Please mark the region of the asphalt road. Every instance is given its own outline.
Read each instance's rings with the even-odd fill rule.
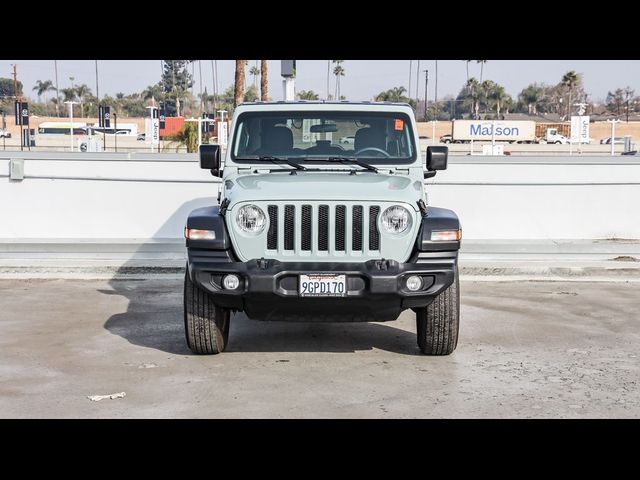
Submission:
[[[396,322],[364,324],[293,324],[252,321],[239,314],[232,319],[229,351],[217,356],[194,356],[187,348],[183,337],[181,280],[165,279],[140,280],[0,280],[0,417],[50,418],[139,417],[328,418],[501,417],[598,418],[640,417],[640,307],[638,283],[462,281],[462,322],[458,349],[449,357],[420,356],[416,343],[413,312],[405,312]],[[87,396],[125,392],[125,397],[92,402]]]

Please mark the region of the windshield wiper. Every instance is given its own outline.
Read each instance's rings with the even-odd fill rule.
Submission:
[[[359,166],[369,171],[373,172],[378,173],[378,168],[375,167],[354,157],[332,156],[333,157],[328,157],[328,161],[340,163],[345,164],[354,164]]]
[[[269,161],[275,164],[285,163],[292,167],[296,170],[307,170],[307,168],[299,164],[288,159],[272,156],[255,156],[255,158],[251,157],[247,157],[237,158],[239,160],[252,160],[265,161]]]

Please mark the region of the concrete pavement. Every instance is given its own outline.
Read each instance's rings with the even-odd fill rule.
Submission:
[[[640,297],[636,282],[541,282],[461,281],[462,319],[459,348],[449,357],[423,357],[416,348],[414,314],[406,311],[396,322],[369,324],[296,324],[257,322],[237,314],[232,322],[229,351],[217,356],[193,356],[185,345],[182,320],[182,280],[164,277],[142,280],[0,279],[0,417],[71,418],[189,417],[242,418],[327,417],[368,418],[459,417],[592,418],[640,417],[640,349]],[[92,402],[87,396],[126,392],[126,397]]]

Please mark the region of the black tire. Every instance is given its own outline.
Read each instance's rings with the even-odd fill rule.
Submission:
[[[415,309],[416,313],[417,338],[418,346],[424,355],[450,355],[455,349],[458,341],[460,308],[459,293],[459,282],[458,273],[456,268],[455,279],[452,285],[438,295],[431,304],[423,308]]]
[[[217,306],[212,302],[210,295],[192,282],[187,271],[184,283],[184,313],[185,333],[188,347],[196,354],[217,354],[225,350],[228,342],[230,321],[230,311]]]

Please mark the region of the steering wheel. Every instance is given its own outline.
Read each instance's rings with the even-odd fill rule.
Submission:
[[[370,150],[380,153],[382,153],[386,158],[390,158],[391,156],[389,153],[382,149],[375,147],[366,147],[354,153],[354,156],[358,156],[361,153]]]

